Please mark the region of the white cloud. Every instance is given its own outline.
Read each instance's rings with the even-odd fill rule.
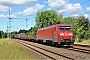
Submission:
[[[27,9],[23,11],[23,15],[32,15],[35,11],[32,7],[31,8],[27,8]]]
[[[49,5],[53,8],[59,11],[60,13],[65,12],[70,12],[68,13],[74,12],[81,11],[82,8],[80,4],[79,3],[73,4],[70,3],[69,0],[48,0]],[[49,4],[49,2],[50,2],[50,3]]]
[[[68,0],[67,1],[63,0],[48,0],[49,5],[53,8],[58,9],[58,10],[64,8],[60,6],[63,6],[61,5],[66,6],[63,4],[69,4],[65,2],[68,2]],[[49,4],[49,2],[50,2],[50,3]]]
[[[38,0],[0,0],[0,4],[8,6],[16,6],[25,5],[29,5],[27,4],[31,5],[37,1]]]
[[[17,16],[16,15],[12,15],[9,17],[13,18],[17,18]]]
[[[87,14],[81,14],[86,18],[88,18],[90,16]],[[71,16],[76,17],[81,16],[78,14],[75,14]]]
[[[2,18],[5,18],[6,16],[4,14],[0,14],[1,19]]]
[[[78,14],[75,14],[71,16],[76,17],[80,15]]]
[[[9,10],[9,7],[8,6],[4,6],[0,5],[0,12],[5,12]]]
[[[26,10],[23,11],[23,15],[32,15],[34,13],[39,12],[37,11],[41,9],[45,6],[44,5],[36,4],[35,7],[31,7],[26,9]]]
[[[13,14],[12,15],[11,13],[10,18],[17,18],[17,16]],[[9,15],[6,15],[6,17],[9,17]]]
[[[82,15],[85,16],[87,18],[90,16],[87,14]]]
[[[49,1],[44,1],[44,4],[47,4],[48,2]]]
[[[47,10],[53,10],[51,8],[47,8]]]
[[[59,13],[63,13],[64,12],[68,10],[66,9],[67,10],[64,9],[62,10],[58,10]]]
[[[15,13],[12,14],[18,15],[22,14],[22,12],[17,12]]]
[[[90,11],[90,6],[85,9],[88,11]]]
[[[43,8],[44,6],[45,5],[37,4],[36,5],[34,8],[35,10],[39,10]]]
[[[0,14],[0,17],[3,18],[8,18],[10,16],[8,15]],[[12,15],[11,13],[10,18],[17,18],[17,16],[13,14]]]
[[[77,11],[81,11],[82,9],[81,5],[79,3],[76,3],[76,4],[69,4],[69,5],[67,5],[66,9],[68,10],[69,14],[70,12],[77,12]],[[68,9],[69,9],[69,10]]]

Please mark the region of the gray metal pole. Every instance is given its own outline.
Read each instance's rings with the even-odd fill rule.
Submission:
[[[9,38],[11,38],[11,23],[10,12],[10,6],[9,8]]]
[[[26,20],[26,28],[28,25],[28,23],[27,25],[28,17]]]
[[[7,24],[7,38],[9,38],[8,31],[8,21]]]

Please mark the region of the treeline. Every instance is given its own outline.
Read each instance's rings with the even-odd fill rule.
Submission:
[[[26,30],[22,29],[24,30],[19,30],[19,32],[15,31],[14,31],[10,33],[8,32],[9,33],[5,32],[4,32],[0,30],[0,38],[12,38],[15,34],[24,33],[28,32],[30,30]]]
[[[15,31],[10,33],[4,32],[0,30],[0,38],[8,38],[14,36],[12,35],[19,33]]]
[[[71,24],[72,29],[74,33],[75,39],[76,40],[80,41],[90,39],[90,23],[88,18],[86,18],[82,15],[83,16],[71,17],[63,17],[63,15],[62,14],[58,14],[58,13],[52,10],[53,11],[46,11],[38,12],[35,18],[36,22],[36,26],[32,27],[28,30],[29,31],[25,33],[28,35],[34,35],[35,37],[37,30],[37,29],[48,26],[56,24]]]
[[[7,37],[7,33],[4,33],[4,32],[0,30],[0,38],[6,38]]]

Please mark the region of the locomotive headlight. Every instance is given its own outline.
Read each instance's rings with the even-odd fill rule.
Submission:
[[[62,35],[60,38],[62,39]]]
[[[61,32],[60,36],[64,36],[63,32],[62,34]]]
[[[72,38],[72,37],[71,36],[71,38]]]
[[[69,36],[73,36],[73,34],[69,34]]]

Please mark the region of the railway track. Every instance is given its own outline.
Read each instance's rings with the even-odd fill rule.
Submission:
[[[85,47],[90,48],[90,46],[86,45],[75,44],[71,46],[73,46],[72,48],[68,48],[69,51],[70,50],[77,51],[78,52],[90,54],[90,49],[86,49],[84,48],[84,49],[79,47],[84,47]],[[75,46],[80,46],[78,47],[80,48],[74,47]],[[67,48],[63,48],[66,49],[67,49]]]
[[[66,56],[65,56],[61,54],[57,53],[54,52],[40,47],[36,46],[33,45],[25,42],[21,40],[17,40],[19,41],[15,41],[22,45],[37,52],[41,54],[49,59],[53,60],[62,59],[66,60],[64,59],[69,60],[76,60],[70,57]]]
[[[87,45],[74,44],[74,45],[72,45],[74,47],[68,48],[68,50],[73,50],[73,51],[82,52],[82,53],[87,53],[87,54],[90,54],[90,46]],[[66,49],[67,49],[67,48]]]
[[[73,47],[72,48],[68,48],[68,50],[71,50],[79,52],[84,53],[90,54],[90,50],[84,49]],[[66,47],[65,49],[67,49]]]

